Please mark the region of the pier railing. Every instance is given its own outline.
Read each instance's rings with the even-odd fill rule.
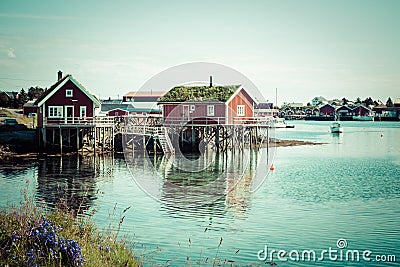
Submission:
[[[105,127],[115,125],[123,119],[130,127],[134,127],[138,125],[142,126],[133,130],[138,131],[140,127],[140,131],[151,131],[152,126],[142,127],[150,121],[143,116],[106,116],[102,117],[77,117],[55,118],[44,118],[44,126],[88,126]],[[250,124],[259,125],[269,125],[273,119],[273,117],[235,117],[226,119],[226,117],[201,117],[193,118],[171,117],[167,117],[162,123],[161,118],[153,118],[152,125],[162,124],[166,126],[171,125],[182,125],[180,126],[189,125],[236,125],[241,124],[252,125]],[[153,134],[149,132],[146,132],[146,134]]]
[[[68,117],[64,118],[45,118],[44,121],[44,126],[98,126],[113,126],[115,123],[115,117]]]
[[[250,124],[267,125],[272,121],[273,117],[234,117],[227,118],[225,117],[213,117],[194,117],[193,118],[187,117],[169,117],[165,118],[163,124],[166,125],[215,125],[219,124],[226,125]]]

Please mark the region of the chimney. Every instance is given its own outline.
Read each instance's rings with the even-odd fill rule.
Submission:
[[[58,80],[59,82],[62,78],[62,72],[60,69],[58,72]]]
[[[212,87],[212,76],[210,76],[210,85],[208,86]]]

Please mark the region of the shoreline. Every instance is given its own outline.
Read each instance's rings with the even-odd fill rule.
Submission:
[[[301,140],[297,140],[279,139],[271,139],[270,142],[270,147],[289,147],[293,146],[312,145],[320,145],[327,144],[322,142],[317,142]],[[266,145],[267,144],[263,143],[262,147],[266,147]]]
[[[12,160],[31,160],[38,159],[46,157],[53,157],[65,155],[72,155],[80,152],[71,152],[60,154],[61,153],[51,154],[41,153],[37,152],[21,153],[13,152],[9,150],[3,150],[0,146],[0,166]],[[289,147],[293,146],[312,145],[321,145],[326,143],[301,140],[276,139],[275,138],[270,140],[269,147]],[[261,148],[266,148],[267,144],[265,142],[261,144]],[[88,154],[94,155],[92,152]],[[113,152],[115,153],[122,153],[120,152]]]

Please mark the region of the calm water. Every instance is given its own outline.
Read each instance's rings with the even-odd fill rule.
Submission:
[[[50,205],[57,199],[65,198],[69,205],[77,207],[81,204],[87,213],[94,212],[94,218],[101,225],[106,227],[115,208],[114,222],[117,222],[123,210],[128,206],[122,232],[132,238],[138,255],[144,257],[146,265],[172,266],[213,264],[216,257],[228,266],[266,265],[257,259],[257,252],[267,245],[269,250],[314,250],[318,253],[324,249],[337,249],[337,239],[347,239],[347,250],[372,250],[371,260],[377,255],[395,255],[397,263],[386,263],[370,262],[369,266],[388,266],[397,265],[400,260],[400,155],[400,122],[342,122],[345,133],[338,136],[329,133],[329,122],[301,122],[293,122],[295,129],[279,129],[276,134],[277,138],[321,141],[324,145],[277,148],[274,160],[275,169],[257,191],[249,192],[248,188],[255,173],[266,174],[268,169],[265,159],[246,151],[245,160],[236,155],[217,156],[209,155],[213,164],[205,170],[206,174],[187,174],[161,157],[151,158],[151,164],[140,156],[135,157],[129,169],[124,159],[119,157],[98,158],[56,157],[40,161],[19,170],[12,170],[3,165],[0,171],[0,206],[17,202],[23,198],[18,193],[26,187],[26,180],[30,181],[29,188],[38,203]],[[132,177],[139,177],[160,183],[160,179],[153,179],[160,174],[177,184],[206,184],[216,176],[221,177],[219,185],[231,192],[209,203],[197,202],[199,194],[212,198],[215,194],[214,190],[191,191],[186,194],[163,183],[157,185],[157,200],[142,191]],[[274,261],[280,266],[365,266],[369,262],[333,262],[326,256],[323,262],[279,261],[274,254]]]

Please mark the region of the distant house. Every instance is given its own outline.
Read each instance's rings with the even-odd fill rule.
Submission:
[[[357,115],[362,116],[371,115],[371,113],[372,111],[368,108],[362,105],[358,105],[358,106],[352,109],[353,115],[359,116]]]
[[[108,111],[107,114],[109,116],[127,116],[129,115],[134,116],[150,116],[157,117],[161,116],[162,113],[160,109],[156,108],[138,108],[131,106],[132,107],[120,108],[116,108]]]
[[[124,95],[123,96],[123,102],[157,102],[158,99],[163,96],[166,92],[156,91],[139,91],[135,92],[130,92]]]
[[[397,98],[393,103],[394,107],[400,107],[400,98]]]
[[[60,72],[58,81],[40,96],[34,103],[36,110],[38,127],[42,127],[48,124],[74,124],[77,120],[94,117],[95,113],[95,109],[101,106],[101,102],[86,89],[71,75],[62,76]]]
[[[260,103],[254,105],[254,116],[259,117],[272,117],[270,116],[276,117],[274,116],[279,116],[279,110],[277,109],[273,109],[273,103]]]
[[[332,116],[332,117],[334,116],[336,111],[336,107],[330,104],[326,104],[322,106],[321,106],[319,110],[320,116]]]
[[[314,116],[319,116],[319,109],[317,108],[310,107],[308,108],[307,108],[304,110],[305,114],[307,117]]]
[[[354,115],[353,113],[353,109],[352,109],[346,105],[339,107],[336,111],[341,117],[346,116],[350,116]]]
[[[11,91],[0,91],[0,107],[3,107],[16,108],[18,103],[17,103],[19,95],[19,92]]]
[[[26,116],[32,115],[34,112],[36,115],[37,109],[37,108],[35,104],[36,99],[32,100],[30,100],[26,103],[23,106],[23,114]]]
[[[327,104],[327,100],[324,97],[320,96],[319,97],[315,97],[313,98],[311,104],[313,105],[311,106],[316,106],[320,105]]]
[[[254,106],[258,103],[243,86],[236,85],[228,86],[182,86],[174,87],[158,100],[158,104],[162,106],[164,123],[171,124],[179,124],[191,122],[199,124],[215,124],[217,123],[226,124],[249,123],[254,116]]]

